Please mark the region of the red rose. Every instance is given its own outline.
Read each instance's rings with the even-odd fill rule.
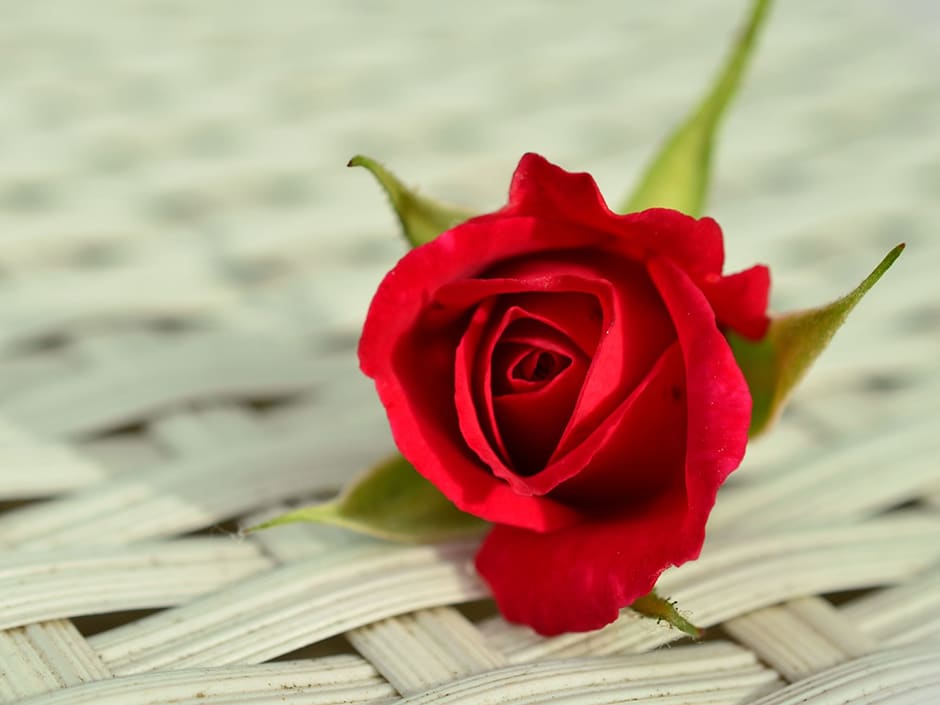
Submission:
[[[609,210],[590,175],[568,173],[535,154],[526,154],[514,174],[508,206],[494,213],[471,219],[408,253],[384,279],[371,305],[358,351],[363,371],[374,379],[401,453],[461,509],[495,523],[477,555],[477,565],[507,619],[528,624],[544,635],[595,629],[615,619],[620,609],[651,590],[663,569],[698,557],[718,487],[744,457],[751,405],[748,387],[721,331],[729,328],[754,339],[765,333],[769,274],[763,265],[724,277],[722,235],[716,222],[661,208],[620,216]]]

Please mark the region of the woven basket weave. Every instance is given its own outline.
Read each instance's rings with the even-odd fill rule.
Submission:
[[[494,615],[472,566],[473,543],[394,547],[326,527],[296,524],[240,539],[235,528],[330,493],[392,449],[382,410],[356,368],[355,339],[375,283],[404,251],[376,189],[362,173],[340,169],[355,152],[374,154],[429,193],[483,208],[498,206],[517,156],[533,149],[572,169],[592,170],[611,199],[620,195],[670,124],[705,85],[743,8],[734,2],[509,4],[299,2],[1,3],[0,6],[0,503],[0,703],[369,703],[382,701],[497,703],[821,704],[940,702],[940,408],[939,145],[940,89],[927,67],[938,65],[938,16],[930,1],[859,0],[851,5],[792,0],[777,7],[746,88],[723,133],[711,211],[724,226],[731,270],[762,260],[774,268],[774,306],[781,310],[817,303],[850,290],[897,241],[909,250],[859,309],[812,372],[774,434],[755,445],[718,499],[702,559],[665,573],[659,588],[710,633],[704,644],[675,644],[677,632],[629,614],[602,631],[543,639]]]

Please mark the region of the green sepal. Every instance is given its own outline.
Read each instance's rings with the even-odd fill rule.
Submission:
[[[770,7],[770,0],[754,0],[747,23],[738,37],[732,52],[705,98],[666,141],[647,168],[632,196],[625,202],[623,212],[634,212],[653,207],[669,207],[696,217],[701,214],[707,196],[710,160],[714,138],[721,118],[735,93],[754,47],[756,37]]]
[[[385,191],[400,222],[404,237],[413,248],[431,241],[441,233],[472,217],[476,214],[468,210],[438,203],[428,198],[419,195],[407,187],[382,165],[370,158],[358,154],[348,162],[347,166],[361,166],[370,171]]]
[[[786,314],[773,318],[767,333],[761,340],[754,342],[733,333],[727,335],[734,357],[746,377],[753,401],[751,425],[748,434],[753,437],[767,430],[780,412],[790,393],[805,374],[812,363],[827,345],[853,308],[892,265],[905,247],[901,244],[890,251],[865,280],[849,294],[825,306]]]
[[[676,608],[676,603],[659,596],[654,590],[633,602],[630,606],[633,610],[645,617],[657,619],[659,621],[664,621],[688,635],[696,639],[701,638],[704,634],[704,630],[696,626],[686,619]]]
[[[342,527],[361,533],[388,540],[423,543],[444,540],[482,533],[489,526],[487,522],[459,510],[430,482],[423,477],[399,454],[353,480],[336,500],[292,511],[248,529],[253,531],[296,522],[318,522]]]

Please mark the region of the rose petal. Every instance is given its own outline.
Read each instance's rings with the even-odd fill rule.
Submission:
[[[745,454],[751,410],[751,397],[743,374],[738,366],[727,342],[717,327],[711,307],[703,294],[682,270],[665,258],[649,261],[649,271],[675,321],[685,364],[688,414],[687,418],[686,485],[689,505],[683,532],[687,539],[685,554],[697,554],[704,536],[704,526],[713,505],[718,488],[729,474],[738,467]]]
[[[603,276],[610,287],[605,313],[604,330],[570,422],[549,462],[559,460],[583,442],[643,380],[662,353],[675,339],[675,332],[665,308],[645,271],[634,263],[608,257],[606,262],[594,264],[599,276]]]
[[[506,293],[501,299],[505,305],[511,305],[527,312],[530,318],[541,321],[564,335],[566,339],[575,345],[583,356],[590,357],[594,355],[600,338],[603,316],[603,307],[596,294],[582,291],[569,291],[561,290],[556,292],[535,292]],[[508,330],[502,340],[507,341],[519,340],[519,336]],[[595,291],[599,291],[598,286],[590,286]],[[523,279],[519,282],[524,285],[527,281]]]
[[[482,302],[474,312],[469,324],[456,349],[454,372],[454,402],[458,418],[458,425],[464,441],[483,463],[499,477],[511,476],[509,453],[499,431],[492,400],[492,366],[486,360],[492,356],[496,341],[505,328],[513,321],[518,312],[502,316],[494,327],[492,320],[497,303],[497,299],[491,297]]]
[[[605,424],[608,428],[598,429],[597,437],[589,437],[581,447],[591,453],[590,458],[576,462],[583,463],[583,469],[553,489],[550,496],[571,505],[589,507],[599,512],[612,505],[623,511],[629,507],[649,500],[661,491],[668,490],[684,494],[686,415],[685,372],[681,349],[675,342],[664,354],[627,402]]]
[[[507,620],[527,624],[544,636],[597,629],[617,618],[620,609],[651,590],[660,574],[669,564],[667,556],[676,555],[676,544],[681,542],[675,527],[682,524],[685,498],[671,496],[644,506],[641,511],[598,519],[550,533],[543,533],[497,525],[487,535],[476,558],[476,569],[488,583],[502,613]]]
[[[766,313],[768,304],[770,283],[770,272],[766,266],[758,265],[738,273],[700,282],[701,289],[711,304],[720,323],[729,327],[749,339],[758,340],[765,334],[769,325],[769,319]]]
[[[508,297],[504,302],[507,307],[518,302],[539,318],[566,334],[587,355],[593,354],[600,332],[604,306],[602,298],[609,295],[609,285],[592,277],[588,278],[570,272],[566,270],[516,278],[496,277],[487,279],[471,278],[443,285],[435,293],[425,317],[433,325],[446,325],[460,320],[485,300]]]
[[[709,218],[696,219],[673,210],[659,208],[623,215],[616,214],[609,209],[593,178],[588,173],[569,173],[538,155],[529,153],[522,157],[512,179],[509,204],[502,210],[483,219],[523,215],[561,221],[605,232],[613,232],[621,236],[621,251],[629,257],[641,261],[656,255],[667,256],[696,279],[721,272],[724,259],[722,233],[716,222]]]

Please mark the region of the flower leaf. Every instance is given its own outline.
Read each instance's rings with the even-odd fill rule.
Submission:
[[[659,596],[655,591],[651,592],[635,600],[630,606],[633,610],[646,617],[664,621],[688,635],[696,639],[700,638],[704,635],[704,630],[692,624],[676,609],[675,603]]]
[[[488,527],[487,522],[458,510],[436,487],[422,476],[399,454],[352,481],[336,500],[296,510],[248,529],[252,531],[295,522],[320,522],[339,526],[383,539],[411,542],[432,542],[480,533]]]
[[[368,157],[357,155],[350,160],[347,166],[361,166],[370,171],[385,191],[401,224],[404,237],[413,248],[433,240],[436,236],[475,215],[470,211],[447,205],[440,204],[420,195],[409,189],[382,165]]]
[[[706,97],[668,139],[648,167],[634,193],[625,203],[624,212],[634,212],[653,207],[668,207],[696,216],[701,215],[707,195],[710,159],[715,134],[721,118],[736,91],[754,46],[756,37],[770,6],[770,0],[754,0],[748,21],[740,34],[730,55]]]
[[[733,333],[728,334],[729,343],[736,359],[746,378],[753,400],[752,420],[749,433],[753,437],[765,431],[777,417],[791,391],[802,378],[812,363],[827,345],[853,308],[890,267],[904,249],[904,244],[900,244],[890,251],[866,279],[849,294],[825,306],[813,309],[788,313],[772,319],[768,332],[760,341],[750,341]]]

